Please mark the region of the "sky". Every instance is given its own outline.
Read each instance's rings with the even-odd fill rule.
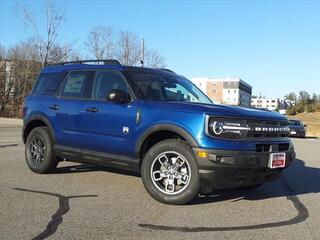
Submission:
[[[91,29],[96,26],[105,26],[112,27],[114,31],[123,29],[135,32],[140,38],[144,38],[147,46],[158,50],[166,59],[167,68],[187,77],[238,77],[250,84],[253,88],[253,94],[269,97],[281,97],[290,92],[297,92],[304,90],[313,93],[320,94],[320,1],[180,1],[134,1],[72,0],[67,1],[57,0],[56,2],[66,8],[66,17],[57,40],[64,43],[73,43],[84,55],[88,54],[84,44]],[[18,1],[0,0],[0,44],[8,48],[31,37],[33,32],[23,24],[19,16],[16,5],[28,5],[35,14],[40,30],[44,28],[44,19],[40,1]]]

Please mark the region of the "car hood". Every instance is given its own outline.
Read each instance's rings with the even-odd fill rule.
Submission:
[[[286,117],[276,112],[265,110],[250,108],[231,106],[216,104],[202,104],[186,102],[162,102],[161,106],[167,109],[167,110],[185,112],[193,112],[202,113],[210,115],[222,116],[227,117],[234,117],[246,119],[271,120],[282,121],[287,121]],[[151,102],[148,104],[153,104],[156,102]]]
[[[291,129],[302,129],[305,127],[302,126],[292,125],[287,126]]]

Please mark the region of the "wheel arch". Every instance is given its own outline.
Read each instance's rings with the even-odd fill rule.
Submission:
[[[194,147],[198,147],[199,146],[197,142],[193,136],[186,130],[183,128],[176,125],[170,124],[158,124],[151,127],[144,131],[138,139],[137,143],[136,143],[134,151],[134,155],[136,159],[139,159],[139,166],[141,166],[142,160],[144,155],[147,151],[149,149],[155,144],[163,140],[175,138],[180,139],[187,142],[190,146]],[[147,145],[151,139],[154,137],[158,139],[150,145]]]
[[[25,143],[28,136],[31,131],[36,127],[44,126],[48,127],[52,138],[55,144],[55,136],[53,128],[50,122],[45,116],[37,114],[36,114],[34,115],[33,115],[29,118],[28,119],[24,125],[22,135],[22,139],[24,143]]]

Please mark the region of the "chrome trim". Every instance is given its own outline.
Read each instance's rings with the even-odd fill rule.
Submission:
[[[252,129],[249,127],[233,126],[231,126],[223,125],[222,129],[223,128],[225,130],[240,130],[245,131],[249,131]]]

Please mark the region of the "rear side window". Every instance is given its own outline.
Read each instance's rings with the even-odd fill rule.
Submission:
[[[64,73],[41,73],[39,77],[33,90],[33,95],[54,95],[56,92],[58,87],[63,80],[63,79],[65,75]]]
[[[61,88],[60,95],[61,97],[74,98],[91,98],[92,86],[93,81],[94,73],[93,71],[73,71],[75,72],[70,72],[70,73],[67,78],[64,82]]]

